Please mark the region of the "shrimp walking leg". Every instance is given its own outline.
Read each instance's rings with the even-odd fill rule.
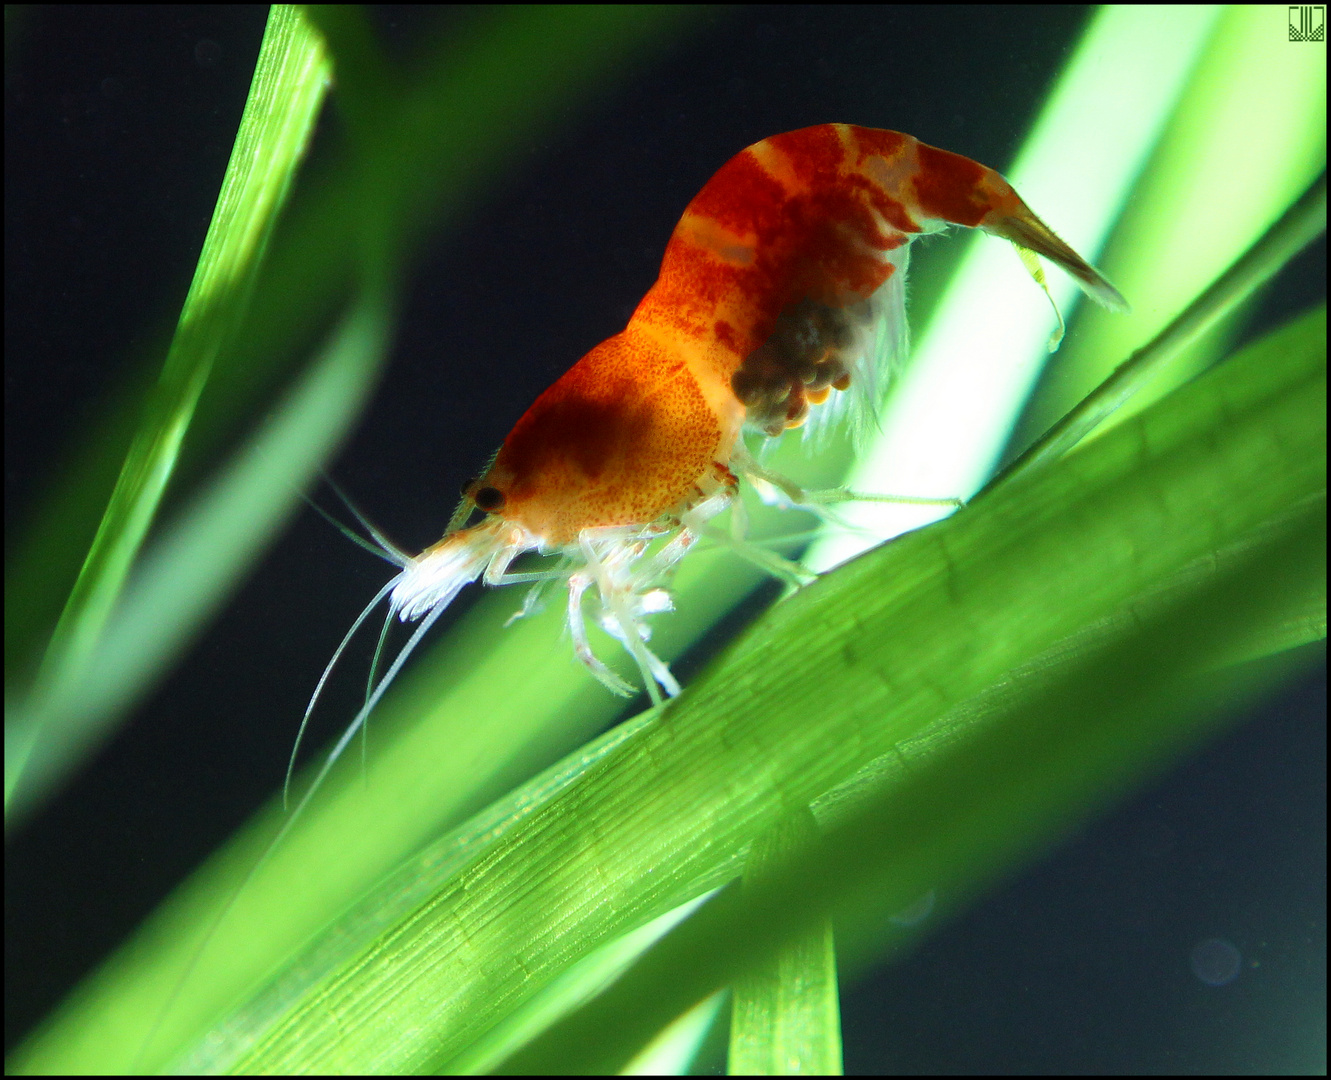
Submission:
[[[858,492],[844,487],[825,489],[806,489],[779,473],[765,467],[745,451],[737,450],[732,460],[741,473],[762,494],[765,487],[769,492],[775,492],[790,505],[820,513],[824,507],[845,502],[875,502],[956,508],[964,505],[964,501],[958,497],[940,497]]]
[[[571,574],[568,580],[568,625],[576,657],[600,682],[617,695],[627,697],[632,696],[633,688],[608,668],[596,656],[588,642],[582,605],[583,596],[586,590],[594,581],[593,575],[584,570]]]

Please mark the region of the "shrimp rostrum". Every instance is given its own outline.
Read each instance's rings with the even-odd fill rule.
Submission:
[[[649,648],[648,616],[669,609],[669,574],[715,516],[736,500],[740,478],[772,480],[746,450],[742,433],[772,438],[793,427],[824,428],[846,415],[872,415],[890,366],[905,344],[904,279],[911,240],[956,225],[983,230],[1057,263],[1090,297],[1113,309],[1127,307],[1117,291],[1033,213],[997,171],[895,132],[832,123],[777,135],[752,145],[726,163],[687,206],[667,245],[658,278],[623,330],[585,354],[522,415],[484,473],[470,484],[444,538],[415,557],[398,556],[401,573],[386,587],[392,611],[404,621],[423,620],[407,649],[468,582],[496,585],[539,579],[541,574],[512,572],[513,559],[527,551],[560,557],[557,575],[567,583],[567,621],[577,657],[607,687],[625,695],[633,689],[595,655],[587,638],[586,612],[630,653],[653,700],[680,690],[666,665]]]

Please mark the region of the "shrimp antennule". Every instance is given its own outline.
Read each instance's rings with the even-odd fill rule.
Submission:
[[[398,579],[394,578],[385,584],[360,613],[340,642],[322,673],[313,692],[302,717],[290,755],[283,786],[283,808],[287,807],[291,783],[299,750],[312,713],[336,664],[354,636],[373,610],[393,588]]]
[[[357,507],[331,478],[325,475],[324,480],[369,536],[368,541],[320,506],[310,497],[302,492],[302,496],[310,507],[352,542],[380,558],[401,568],[407,567],[411,562],[411,557],[387,539]]]

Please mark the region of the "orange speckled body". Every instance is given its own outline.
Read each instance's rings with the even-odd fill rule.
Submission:
[[[504,515],[556,548],[575,542],[582,528],[654,522],[683,501],[721,453],[727,436],[732,442],[743,412],[736,407],[731,417],[717,417],[681,354],[646,328],[631,322],[629,328],[594,348],[542,396],[517,423],[481,484],[504,493]]]
[[[619,690],[624,685],[592,656],[582,631],[581,596],[593,583],[602,603],[598,621],[633,654],[651,689],[678,690],[662,663],[646,649],[644,617],[669,605],[657,584],[733,496],[738,482],[730,466],[747,458],[737,442],[744,427],[768,435],[834,417],[839,400],[876,401],[890,351],[904,349],[904,277],[910,240],[952,224],[983,229],[1057,262],[1094,298],[1112,308],[1126,306],[1115,290],[1037,218],[999,174],[973,161],[892,131],[831,123],[774,136],[747,148],[721,167],[689,204],[668,242],[659,276],[623,331],[594,348],[543,394],[519,420],[485,473],[471,485],[453,525],[462,526],[472,506],[489,515],[475,527],[454,529],[405,568],[391,600],[403,619],[419,617],[450,601],[462,585],[481,576],[492,585],[531,577],[506,573],[512,558],[525,551],[563,554],[569,562],[570,624],[578,654],[602,681]],[[663,553],[637,564],[652,539],[673,536]]]

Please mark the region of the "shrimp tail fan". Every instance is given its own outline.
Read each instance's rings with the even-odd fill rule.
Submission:
[[[1045,257],[1065,271],[1089,297],[1109,310],[1128,314],[1130,306],[1120,292],[1093,267],[1083,259],[1013,194],[1012,198],[1021,204],[1014,212],[987,215],[980,227],[986,231]]]

